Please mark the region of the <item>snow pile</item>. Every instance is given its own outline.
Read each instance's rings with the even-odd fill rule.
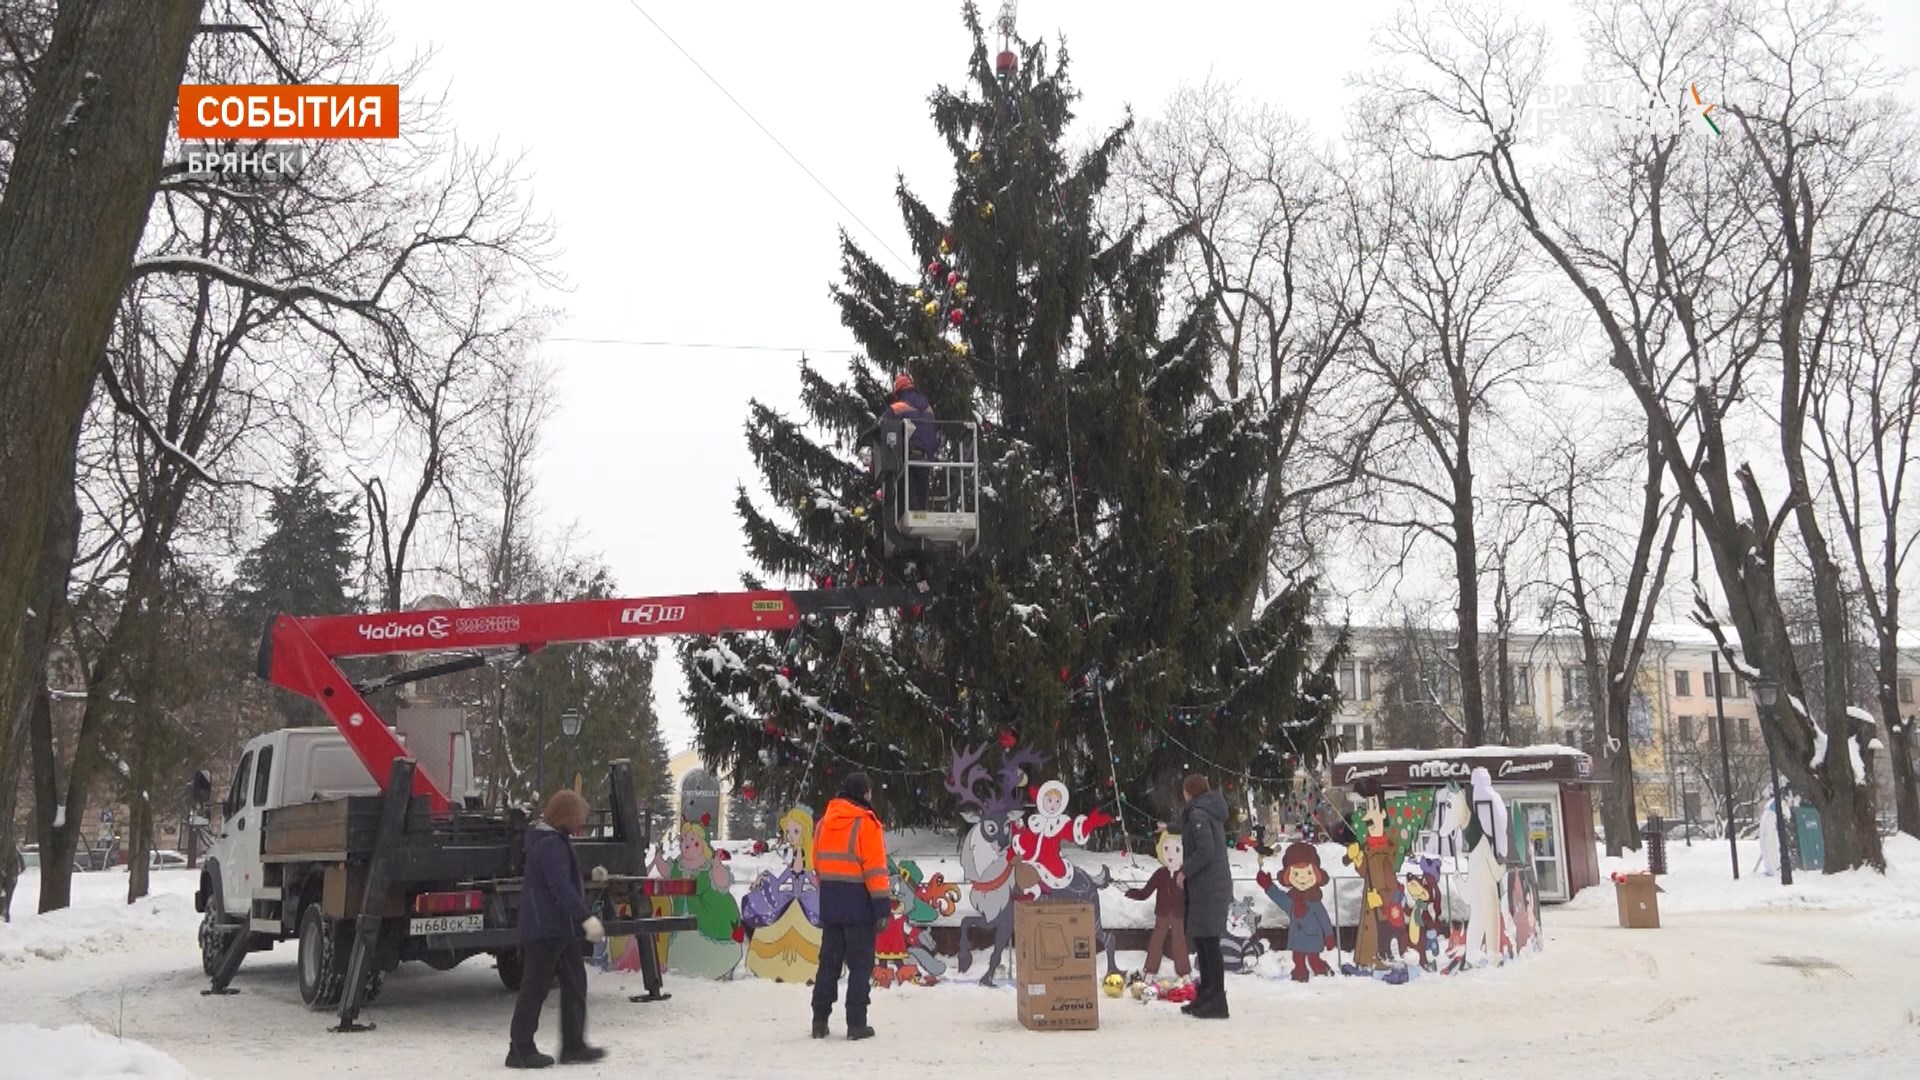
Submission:
[[[33,914],[39,890],[38,871],[23,873],[14,899],[13,922],[0,923],[0,970],[40,960],[59,960],[73,953],[105,953],[162,942],[174,944],[192,942],[200,916],[194,912],[192,895],[198,883],[198,870],[155,871],[150,878],[152,894],[132,905],[124,903],[128,877],[122,870],[74,874],[71,907],[44,914]]]
[[[71,1025],[56,1030],[27,1024],[0,1023],[0,1079],[32,1077],[36,1080],[191,1080],[190,1074],[172,1058],[140,1042],[120,1039],[85,1025]]]
[[[1832,874],[1796,871],[1791,887],[1759,872],[1760,846],[1758,841],[1739,841],[1741,879],[1733,881],[1726,841],[1696,841],[1692,847],[1668,842],[1669,873],[1660,879],[1662,913],[1679,913],[1784,910],[1855,911],[1868,920],[1920,919],[1920,839],[1900,834],[1882,841],[1888,865],[1885,875],[1869,869]],[[1604,882],[1601,887],[1585,890],[1567,907],[1578,910],[1613,908],[1615,901],[1612,887]],[[1646,868],[1645,852],[1600,860],[1603,878],[1616,871],[1639,872]]]

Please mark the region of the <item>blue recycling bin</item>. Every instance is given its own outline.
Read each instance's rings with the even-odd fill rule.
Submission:
[[[1797,869],[1815,872],[1824,872],[1824,837],[1817,808],[1805,804],[1795,808],[1793,815],[1794,838],[1797,857],[1794,864]]]

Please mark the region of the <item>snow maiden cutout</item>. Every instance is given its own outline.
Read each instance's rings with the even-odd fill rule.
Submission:
[[[1287,847],[1282,856],[1281,889],[1267,872],[1260,871],[1256,880],[1271,901],[1288,916],[1287,949],[1291,952],[1293,964],[1291,978],[1297,982],[1308,982],[1311,975],[1330,976],[1334,973],[1321,956],[1322,952],[1334,949],[1337,943],[1335,928],[1322,900],[1322,891],[1329,879],[1316,848],[1310,843],[1294,842]]]
[[[1065,783],[1055,780],[1041,784],[1036,797],[1036,812],[1012,828],[1014,849],[1037,873],[1038,882],[1023,891],[1028,899],[1070,890],[1077,871],[1068,865],[1061,851],[1062,843],[1068,840],[1083,846],[1095,830],[1115,820],[1097,808],[1084,815],[1070,817],[1067,813],[1069,797]]]
[[[1191,958],[1184,932],[1185,906],[1185,889],[1177,880],[1184,859],[1181,836],[1163,830],[1158,837],[1155,850],[1160,867],[1143,885],[1125,893],[1128,899],[1139,901],[1155,898],[1155,923],[1149,942],[1145,975],[1157,976],[1163,955],[1172,957],[1177,974],[1183,978],[1191,975]]]
[[[1468,853],[1468,887],[1470,908],[1464,954],[1469,964],[1499,963],[1502,916],[1501,882],[1504,876],[1503,865],[1509,856],[1510,842],[1507,807],[1504,800],[1494,788],[1490,774],[1484,767],[1475,767],[1471,773],[1471,812],[1465,825],[1464,837]]]
[[[746,968],[758,977],[779,982],[809,983],[817,967],[822,936],[819,924],[819,891],[812,860],[814,825],[812,814],[806,808],[794,807],[781,817],[778,827],[787,852],[787,862],[778,875],[763,871],[743,900],[741,921],[753,931],[747,945]]]
[[[695,881],[695,892],[693,896],[673,898],[674,914],[694,916],[697,929],[675,933],[670,938],[669,963],[673,969],[695,978],[728,979],[741,962],[743,933],[739,907],[729,891],[731,880],[723,861],[716,859],[704,824],[684,821],[679,830],[679,857],[670,863],[657,860],[653,870],[657,876]]]

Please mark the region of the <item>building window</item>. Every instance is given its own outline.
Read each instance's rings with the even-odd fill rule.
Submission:
[[[1910,704],[1914,702],[1914,693],[1913,678],[1902,678],[1898,679],[1898,693],[1899,701],[1904,704]]]
[[[1373,691],[1371,679],[1371,665],[1369,661],[1359,661],[1358,666],[1358,692],[1359,700],[1370,702],[1373,698]]]
[[[1677,716],[1678,732],[1678,738],[1685,743],[1693,741],[1692,717],[1687,715]]]
[[[1580,669],[1572,667],[1563,667],[1563,703],[1567,705],[1573,705],[1579,702],[1582,695],[1583,673]]]
[[[1531,670],[1529,664],[1521,664],[1510,667],[1510,700],[1516,705],[1529,708],[1533,703]]]
[[[1700,819],[1701,815],[1700,793],[1691,791],[1683,793],[1684,812],[1688,821]]]
[[[1727,698],[1742,699],[1747,696],[1745,682],[1734,673],[1722,672],[1718,674],[1717,689],[1720,696]],[[1715,686],[1712,673],[1703,673],[1705,686]]]
[[[1370,726],[1362,724],[1342,724],[1340,728],[1340,740],[1344,750],[1373,750]]]
[[[1739,742],[1743,744],[1751,744],[1752,738],[1751,719],[1742,717],[1738,719],[1739,731]]]
[[[1675,670],[1674,675],[1674,693],[1676,697],[1691,697],[1691,672],[1686,670]]]
[[[1342,699],[1350,701],[1355,699],[1355,666],[1351,661],[1340,665],[1337,673],[1338,691]]]
[[[1737,699],[1743,699],[1747,697],[1747,686],[1744,678],[1737,673],[1731,675],[1733,687],[1731,696]]]

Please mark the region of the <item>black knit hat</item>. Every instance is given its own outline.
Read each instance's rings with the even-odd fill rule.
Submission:
[[[866,773],[857,771],[848,775],[841,784],[840,793],[845,796],[862,800],[869,799],[872,789],[870,780]]]

